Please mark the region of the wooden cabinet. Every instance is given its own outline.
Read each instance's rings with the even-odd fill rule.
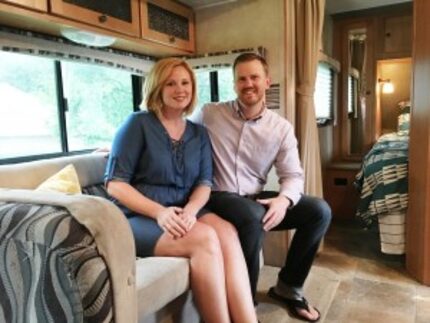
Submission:
[[[140,0],[141,25],[142,37],[149,40],[154,41],[191,52],[194,52],[195,48],[194,21],[194,14],[191,9],[178,3],[167,0]]]
[[[138,0],[106,0],[102,1],[80,0],[50,0],[51,6],[51,12],[56,15],[64,17],[106,29],[125,34],[138,37],[140,35],[139,20],[139,4]]]
[[[386,58],[391,57],[390,58],[411,56],[412,46],[412,16],[395,16],[393,17],[386,17],[383,21],[383,28],[384,32],[383,37],[383,53]]]
[[[19,5],[24,7],[33,9],[46,12],[48,7],[47,2],[49,0],[4,0],[3,2],[15,4]]]
[[[350,219],[354,218],[357,206],[359,195],[358,191],[353,184],[356,175],[359,171],[360,164],[351,163],[346,165],[346,164],[331,165],[324,171],[323,182],[324,198],[331,207],[334,218],[343,219]]]
[[[113,48],[154,56],[183,56],[195,51],[194,13],[191,9],[174,1],[162,0],[151,1],[139,0],[106,0],[102,1],[84,0],[0,0],[0,25],[21,29],[29,30],[39,33],[62,37],[65,29],[69,28],[112,37],[116,39]],[[41,4],[45,4],[43,12]]]

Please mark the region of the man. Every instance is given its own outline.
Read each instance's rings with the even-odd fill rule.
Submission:
[[[309,272],[320,242],[328,228],[331,217],[330,207],[323,200],[303,195],[304,177],[300,162],[294,130],[289,122],[272,111],[268,110],[265,105],[265,92],[270,86],[267,63],[264,58],[253,53],[244,53],[237,57],[233,65],[235,89],[238,98],[234,101],[208,104],[203,107],[201,120],[208,130],[212,144],[214,161],[214,191],[208,206],[216,213],[233,223],[237,229],[247,264],[254,299],[259,273],[259,256],[265,232],[272,230],[296,229],[284,266],[279,273],[277,284],[269,290],[269,295],[285,304],[294,317],[311,322],[317,321],[321,315],[317,309],[309,305],[303,295],[302,287]],[[274,165],[281,185],[279,192],[262,191],[267,179],[268,172]]]

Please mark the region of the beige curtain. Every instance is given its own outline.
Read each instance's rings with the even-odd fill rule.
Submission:
[[[318,133],[316,122],[314,102],[314,93],[318,60],[324,16],[324,10],[325,0],[294,0],[295,6],[296,76],[296,105],[298,118],[297,123],[298,136],[301,158],[305,174],[305,194],[322,197],[322,182],[320,152]]]

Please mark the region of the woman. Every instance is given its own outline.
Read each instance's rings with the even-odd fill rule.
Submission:
[[[105,180],[109,194],[115,198],[126,214],[133,232],[138,256],[175,256],[190,258],[191,287],[204,322],[230,322],[230,318],[235,322],[257,322],[250,289],[245,262],[236,232],[233,226],[204,208],[209,196],[212,183],[212,164],[210,144],[206,129],[183,118],[192,112],[196,99],[196,87],[194,74],[186,62],[177,58],[167,58],[157,62],[145,81],[144,94],[144,102],[148,111],[133,113],[121,127],[115,137],[107,168]]]

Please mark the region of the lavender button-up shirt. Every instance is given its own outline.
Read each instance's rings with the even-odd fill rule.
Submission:
[[[237,101],[206,104],[197,119],[207,127],[212,144],[214,163],[214,190],[234,192],[240,195],[251,195],[261,192],[266,183],[268,173],[274,164],[279,179],[280,187],[280,193],[290,199],[295,206],[303,193],[304,177],[299,158],[296,140],[293,127],[288,121],[272,111],[265,108],[259,116],[252,120],[243,119]]]

